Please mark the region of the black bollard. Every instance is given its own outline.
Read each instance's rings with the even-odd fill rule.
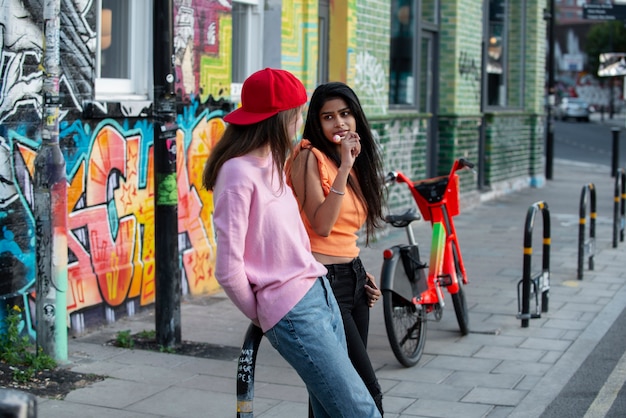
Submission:
[[[611,177],[615,177],[617,171],[619,166],[619,137],[621,128],[616,127],[611,128],[612,134],[612,160]]]

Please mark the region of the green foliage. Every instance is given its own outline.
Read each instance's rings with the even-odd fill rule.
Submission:
[[[626,30],[622,21],[608,21],[593,25],[587,34],[584,48],[589,58],[589,69],[593,75],[597,75],[599,64],[599,58],[600,54],[610,52],[626,52]]]
[[[163,353],[176,353],[176,347],[169,347],[156,343],[156,330],[144,330],[132,335],[131,334],[130,330],[118,332],[116,336],[115,345],[119,347],[128,348],[133,348],[136,346],[142,349],[148,349],[157,350]]]
[[[57,366],[56,361],[51,357],[43,353],[41,349],[37,351],[27,336],[20,336],[20,325],[22,321],[20,308],[17,305],[12,308],[8,308],[8,316],[4,319],[5,330],[4,334],[0,335],[0,361],[14,367],[13,370],[13,379],[19,382],[25,382],[31,379],[37,371],[48,369],[52,369]]]
[[[173,347],[168,347],[161,345],[159,345],[159,350],[160,352],[172,354],[176,352],[175,348]]]
[[[137,334],[137,337],[148,340],[149,339],[155,339],[156,337],[156,331],[154,330],[143,330]]]
[[[116,340],[116,344],[118,347],[129,348],[133,348],[134,346],[134,341],[131,334],[130,330],[123,330],[125,331],[120,331],[117,333]]]

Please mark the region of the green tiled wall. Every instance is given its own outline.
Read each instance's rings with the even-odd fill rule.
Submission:
[[[500,111],[487,110],[485,114],[485,182],[487,186],[519,178],[540,179],[543,175],[544,123],[543,109],[545,74],[545,22],[542,14],[548,0],[511,1],[508,12],[512,15],[509,20],[511,34],[508,46],[509,51],[524,51],[524,55],[511,52],[509,59],[507,100],[508,106]],[[441,7],[439,39],[439,108],[436,123],[438,128],[437,147],[437,171],[441,174],[447,173],[453,160],[461,156],[477,162],[481,119],[481,79],[483,28],[483,1],[471,0],[439,1]],[[384,152],[386,169],[400,169],[413,178],[423,178],[426,174],[426,157],[428,116],[412,113],[388,112],[389,38],[389,2],[380,0],[359,0],[355,2],[357,18],[355,49],[348,51],[356,65],[356,79],[349,81],[359,96]],[[461,177],[462,191],[469,192],[477,189],[475,178],[469,175]],[[410,195],[390,194],[391,205],[411,205]]]
[[[427,136],[426,136],[428,120],[421,117],[417,114],[403,114],[395,116],[370,118],[370,123],[375,137],[379,142],[383,156],[383,164],[385,172],[392,171],[400,171],[412,179],[426,178],[426,152]],[[396,209],[414,206],[414,203],[406,187],[390,187],[388,200],[389,206]]]
[[[452,115],[439,117],[439,150],[438,167],[437,171],[441,175],[448,173],[455,159],[463,157],[475,163],[478,163],[478,151],[480,120],[480,116],[468,116],[460,117]],[[476,181],[471,176],[461,176],[461,191],[469,190],[476,187]]]
[[[524,113],[503,113],[499,114],[487,114],[486,119],[486,165],[485,169],[487,185],[506,180],[530,176],[531,160],[537,157],[534,153],[535,141],[535,118]]]

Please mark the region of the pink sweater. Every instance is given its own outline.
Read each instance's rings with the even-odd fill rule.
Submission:
[[[236,306],[265,332],[271,328],[291,310],[311,288],[317,278],[327,273],[326,268],[314,259],[310,251],[310,242],[299,215],[297,203],[290,188],[285,184],[281,190],[278,175],[285,176],[282,172],[276,173],[271,155],[265,158],[248,155],[227,160],[220,170],[214,189],[214,210],[213,219],[217,237],[216,278],[226,293]]]

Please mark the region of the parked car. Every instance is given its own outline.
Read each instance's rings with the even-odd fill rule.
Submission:
[[[569,97],[567,97],[562,99],[561,103],[557,106],[555,116],[557,119],[566,120],[570,118],[574,118],[579,121],[584,121],[588,122],[591,114],[591,109],[588,103],[584,99]]]

